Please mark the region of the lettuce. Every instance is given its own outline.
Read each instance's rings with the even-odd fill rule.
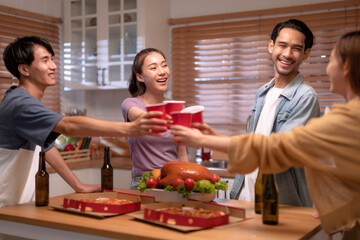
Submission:
[[[189,195],[191,191],[186,190],[186,188],[184,184],[185,183],[182,183],[178,185],[177,189],[178,193],[182,194],[184,198],[189,198]]]
[[[173,186],[169,185],[165,187],[164,190],[167,191],[174,191],[174,190]]]
[[[192,192],[201,193],[212,193],[216,191],[217,190],[221,190],[226,191],[228,188],[228,186],[226,182],[221,180],[220,181],[213,184],[208,180],[200,180],[195,182],[195,188],[190,191],[186,190],[185,186],[183,183],[178,186],[178,192],[183,195],[184,198],[188,198],[190,193]]]
[[[139,185],[137,189],[141,192],[143,192],[147,189],[149,189],[146,184],[146,182],[149,178],[154,177],[153,173],[150,171],[151,172],[144,173],[141,178],[139,182]]]
[[[193,190],[194,192],[205,193],[211,193],[215,192],[215,185],[213,184],[208,180],[200,180],[195,182],[195,186]]]
[[[195,181],[195,188],[189,191],[187,190],[183,182],[178,186],[177,191],[178,193],[182,194],[184,198],[188,198],[190,193],[192,192],[203,193],[212,193],[216,191],[217,190],[221,190],[225,191],[229,188],[226,182],[222,180],[213,184],[208,180],[198,180],[200,181]],[[138,190],[142,192],[143,192],[148,189],[152,189],[147,187],[146,182],[149,178],[154,177],[153,173],[152,172],[148,172],[143,174],[139,182]],[[166,191],[171,191],[169,192],[175,191],[171,185],[169,185],[164,188],[163,186],[158,186],[157,188],[163,189]]]
[[[216,190],[220,190],[227,191],[228,187],[227,183],[225,181],[221,180],[220,181],[215,183],[215,188]]]

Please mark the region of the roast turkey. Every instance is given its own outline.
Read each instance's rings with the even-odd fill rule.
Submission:
[[[159,181],[158,179],[158,184],[162,186],[172,185],[173,181],[178,178],[185,180],[186,178],[190,178],[194,180],[195,181],[204,180],[208,180],[212,183],[215,183],[215,181],[212,173],[205,167],[201,165],[194,163],[188,162],[174,161],[170,161],[172,162],[168,162],[162,167],[161,172],[161,177]]]

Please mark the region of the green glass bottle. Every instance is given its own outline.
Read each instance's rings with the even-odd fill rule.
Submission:
[[[259,169],[255,185],[255,204],[254,209],[255,207],[255,213],[257,214],[261,214],[262,208],[262,195],[263,191],[264,179],[263,174],[262,174]]]
[[[110,149],[109,147],[105,147],[104,150],[104,161],[103,165],[101,169],[101,191],[108,190],[113,190],[113,167],[111,166],[110,159]]]
[[[263,177],[265,177],[262,198],[263,205],[262,208],[262,216],[263,224],[268,224],[273,225],[278,224],[279,215],[278,210],[278,189],[274,174],[263,174]]]
[[[45,152],[41,151],[39,154],[39,167],[38,171],[35,176],[35,205],[38,206],[47,206],[49,203],[49,175],[46,170],[45,156]]]

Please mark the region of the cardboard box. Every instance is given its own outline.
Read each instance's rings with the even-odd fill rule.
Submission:
[[[155,203],[156,201],[155,202],[155,197],[153,196],[141,194],[130,193],[124,192],[119,192],[117,193],[130,195],[134,196],[136,196],[140,197],[141,203],[144,204]],[[107,191],[106,189],[105,191]]]
[[[164,189],[153,189],[149,190],[146,190],[144,194],[155,197],[155,201],[158,202],[173,202],[186,201],[187,199],[183,197],[183,195],[175,191],[172,192],[163,190]],[[216,198],[216,192],[212,193],[201,193],[191,192],[189,195],[189,199],[197,200],[202,201],[211,201]]]
[[[100,193],[88,193],[84,194],[80,193],[76,193],[65,196],[63,200],[63,205],[61,206],[52,205],[53,208],[60,210],[71,212],[80,213],[93,216],[102,217],[110,216],[132,212],[137,211],[141,209],[141,201],[140,196],[121,193],[113,192],[104,192]],[[82,199],[124,199],[132,201],[132,203],[125,204],[121,205],[117,205],[97,203],[91,203],[82,201]]]
[[[228,224],[237,222],[245,220],[245,210],[241,208],[232,208],[230,212],[228,207],[214,203],[210,203],[197,201],[185,201],[183,202],[171,202],[163,203],[147,204],[144,210],[128,214],[127,215],[131,216],[144,221],[157,224],[166,227],[186,232],[189,231],[199,230]],[[180,207],[201,208],[213,210],[218,211],[223,211],[226,215],[208,218],[204,218],[188,216],[166,213],[158,211],[158,209],[167,208],[170,207]]]

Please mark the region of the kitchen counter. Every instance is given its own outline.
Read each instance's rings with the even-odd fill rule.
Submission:
[[[184,233],[155,225],[136,220],[129,216],[123,215],[101,219],[93,218],[76,214],[72,214],[54,210],[50,207],[35,207],[34,202],[8,207],[0,208],[0,232],[11,235],[37,239],[107,239],[111,238],[118,239],[171,239],[194,240],[225,239],[229,240],[234,239],[265,239],[269,240],[274,239],[279,240],[308,239],[315,234],[321,229],[319,219],[315,218],[316,210],[312,208],[289,206],[280,206],[279,211],[279,224],[274,226],[262,224],[261,215],[254,214],[253,206],[253,202],[249,202],[236,200],[216,199],[215,201],[225,205],[245,208],[248,220],[229,225],[222,226],[199,231]],[[61,204],[63,197],[59,196],[50,199],[50,204]],[[135,192],[135,190],[115,189],[119,191]]]
[[[101,167],[103,163],[103,159],[101,158],[95,158],[97,159],[85,160],[77,159],[69,160],[65,161],[69,167],[69,168],[73,170],[77,169],[90,168],[101,168]],[[111,157],[111,165],[116,169],[120,169],[131,170],[132,168],[131,158],[127,156],[117,156],[115,157]],[[227,172],[227,169],[221,168],[208,168],[213,174],[217,174],[222,177],[227,177],[232,178],[236,175],[235,174],[231,174]],[[47,169],[48,173],[53,173],[55,172],[52,168],[48,166]]]

